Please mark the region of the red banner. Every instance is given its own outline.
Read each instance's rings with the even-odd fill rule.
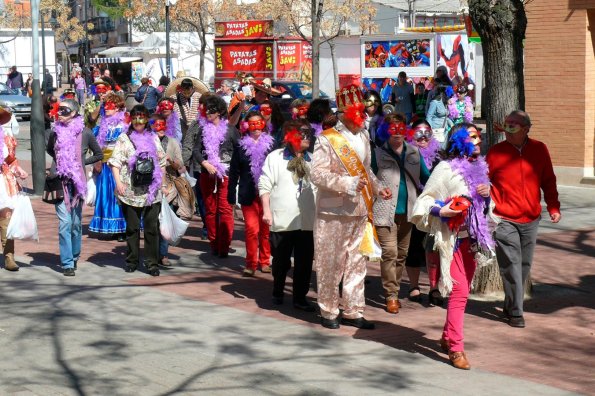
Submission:
[[[272,42],[257,42],[244,44],[232,43],[223,45],[219,44],[215,44],[215,62],[216,80],[219,81],[226,78],[231,79],[235,79],[235,73],[240,71],[253,74],[256,78],[273,77],[273,46]]]
[[[279,41],[277,44],[277,79],[284,80],[300,81],[311,82],[312,53],[310,44],[302,41],[296,42],[283,42]]]
[[[269,20],[265,20],[257,21],[252,20],[248,21],[242,21],[220,22],[215,22],[215,39],[232,39],[236,40],[247,39],[265,39],[273,37],[273,21]]]

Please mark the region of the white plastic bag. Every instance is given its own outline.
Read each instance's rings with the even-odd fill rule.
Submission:
[[[97,194],[96,189],[96,185],[95,176],[90,176],[87,182],[87,191],[85,199],[85,204],[88,206],[93,207],[95,206],[96,196]]]
[[[30,239],[38,241],[38,231],[35,217],[29,196],[23,193],[19,193],[15,197],[14,209],[7,229],[7,239],[16,239],[21,240]]]
[[[159,215],[160,229],[160,233],[163,239],[167,241],[169,245],[176,246],[180,241],[184,235],[189,225],[189,223],[182,220],[176,216],[176,215],[170,207],[165,197],[163,197],[161,203],[161,211]]]
[[[197,182],[197,179],[193,177],[190,176],[188,172],[185,172],[185,173],[181,175],[183,176],[187,179],[191,186],[192,187],[194,188]]]

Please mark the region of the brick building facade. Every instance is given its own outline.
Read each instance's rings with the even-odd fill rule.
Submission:
[[[560,184],[578,185],[595,184],[594,170],[595,156],[595,0],[541,0],[528,3],[527,8],[528,25],[525,44],[525,65],[526,109],[531,116],[534,126],[531,133],[536,139],[544,141],[548,145]]]

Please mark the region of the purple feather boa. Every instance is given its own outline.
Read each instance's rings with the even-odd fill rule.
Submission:
[[[126,113],[124,111],[120,111],[109,117],[108,116],[102,117],[100,124],[98,133],[96,138],[99,145],[103,150],[105,147],[105,141],[110,130],[120,125],[122,126],[123,130],[128,130],[128,124],[124,121],[126,117]]]
[[[319,137],[322,134],[323,130],[322,123],[311,123],[311,126],[314,130],[314,135],[315,137]]]
[[[239,145],[246,153],[250,160],[250,170],[254,183],[258,186],[259,181],[265,160],[270,150],[274,143],[274,139],[269,133],[262,133],[257,140],[254,139],[248,135],[244,136],[240,141]]]
[[[469,123],[473,122],[473,104],[470,96],[466,96],[464,100],[464,121]],[[448,106],[449,114],[449,118],[453,120],[457,120],[460,116],[460,112],[457,104],[459,101],[453,98],[449,102]]]
[[[418,147],[420,153],[423,159],[428,170],[431,170],[434,162],[441,148],[440,143],[436,139],[432,137],[428,142],[428,146],[424,148]],[[417,141],[413,140],[413,144],[417,146]]]
[[[463,178],[468,188],[473,204],[469,210],[467,221],[468,230],[471,237],[476,240],[481,250],[486,252],[494,249],[495,245],[493,238],[488,226],[486,211],[486,199],[477,192],[477,186],[481,184],[489,184],[488,170],[488,166],[484,158],[480,156],[475,160],[471,160],[466,157],[460,157],[448,161],[452,170]]]
[[[4,141],[5,136],[3,127],[4,126],[0,125],[0,166],[4,164],[5,160],[4,153],[5,142]]]
[[[222,143],[226,138],[228,126],[228,121],[225,119],[220,119],[219,124],[217,125],[207,121],[205,117],[198,120],[202,130],[202,137],[204,149],[204,154],[206,155],[208,163],[215,167],[217,176],[220,179],[226,176],[229,166],[228,164],[221,163],[220,158],[220,148]]]
[[[162,173],[159,160],[156,139],[156,134],[149,130],[140,133],[136,131],[130,132],[129,137],[136,148],[134,155],[129,158],[128,165],[130,170],[134,169],[137,160],[145,158],[151,158],[154,165],[154,169],[152,177],[152,181],[148,188],[147,195],[147,202],[150,206],[154,201],[162,183]]]
[[[177,134],[180,127],[180,118],[176,111],[174,110],[168,117],[166,121],[166,129],[165,133],[167,137],[178,139]]]
[[[82,199],[86,196],[87,186],[84,170],[81,160],[81,152],[82,148],[77,146],[80,142],[79,137],[82,133],[84,129],[84,122],[82,116],[76,116],[67,124],[58,121],[54,125],[54,130],[56,134],[55,153],[56,170],[58,175],[64,179],[71,180],[75,188],[74,196],[70,198],[72,206],[76,206],[77,200]]]

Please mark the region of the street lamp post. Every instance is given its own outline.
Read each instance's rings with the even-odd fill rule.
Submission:
[[[170,19],[169,14],[170,10],[169,8],[177,3],[177,0],[166,0],[165,17],[166,42],[166,75],[168,78],[172,78],[171,73],[171,61],[170,40]]]
[[[41,25],[42,49],[42,73],[43,77],[42,81],[44,86],[42,88],[45,94],[47,94],[46,89],[47,91],[47,87],[45,87],[46,83],[46,62],[45,41],[45,28],[44,19],[45,21],[44,11],[40,9],[39,15],[40,13]]]
[[[35,194],[40,195],[43,193],[45,178],[45,149],[44,120],[41,99],[39,75],[39,34],[38,30],[39,4],[40,0],[31,0],[32,43],[32,60],[33,66],[32,96],[31,129],[31,154],[32,170],[33,188]]]

